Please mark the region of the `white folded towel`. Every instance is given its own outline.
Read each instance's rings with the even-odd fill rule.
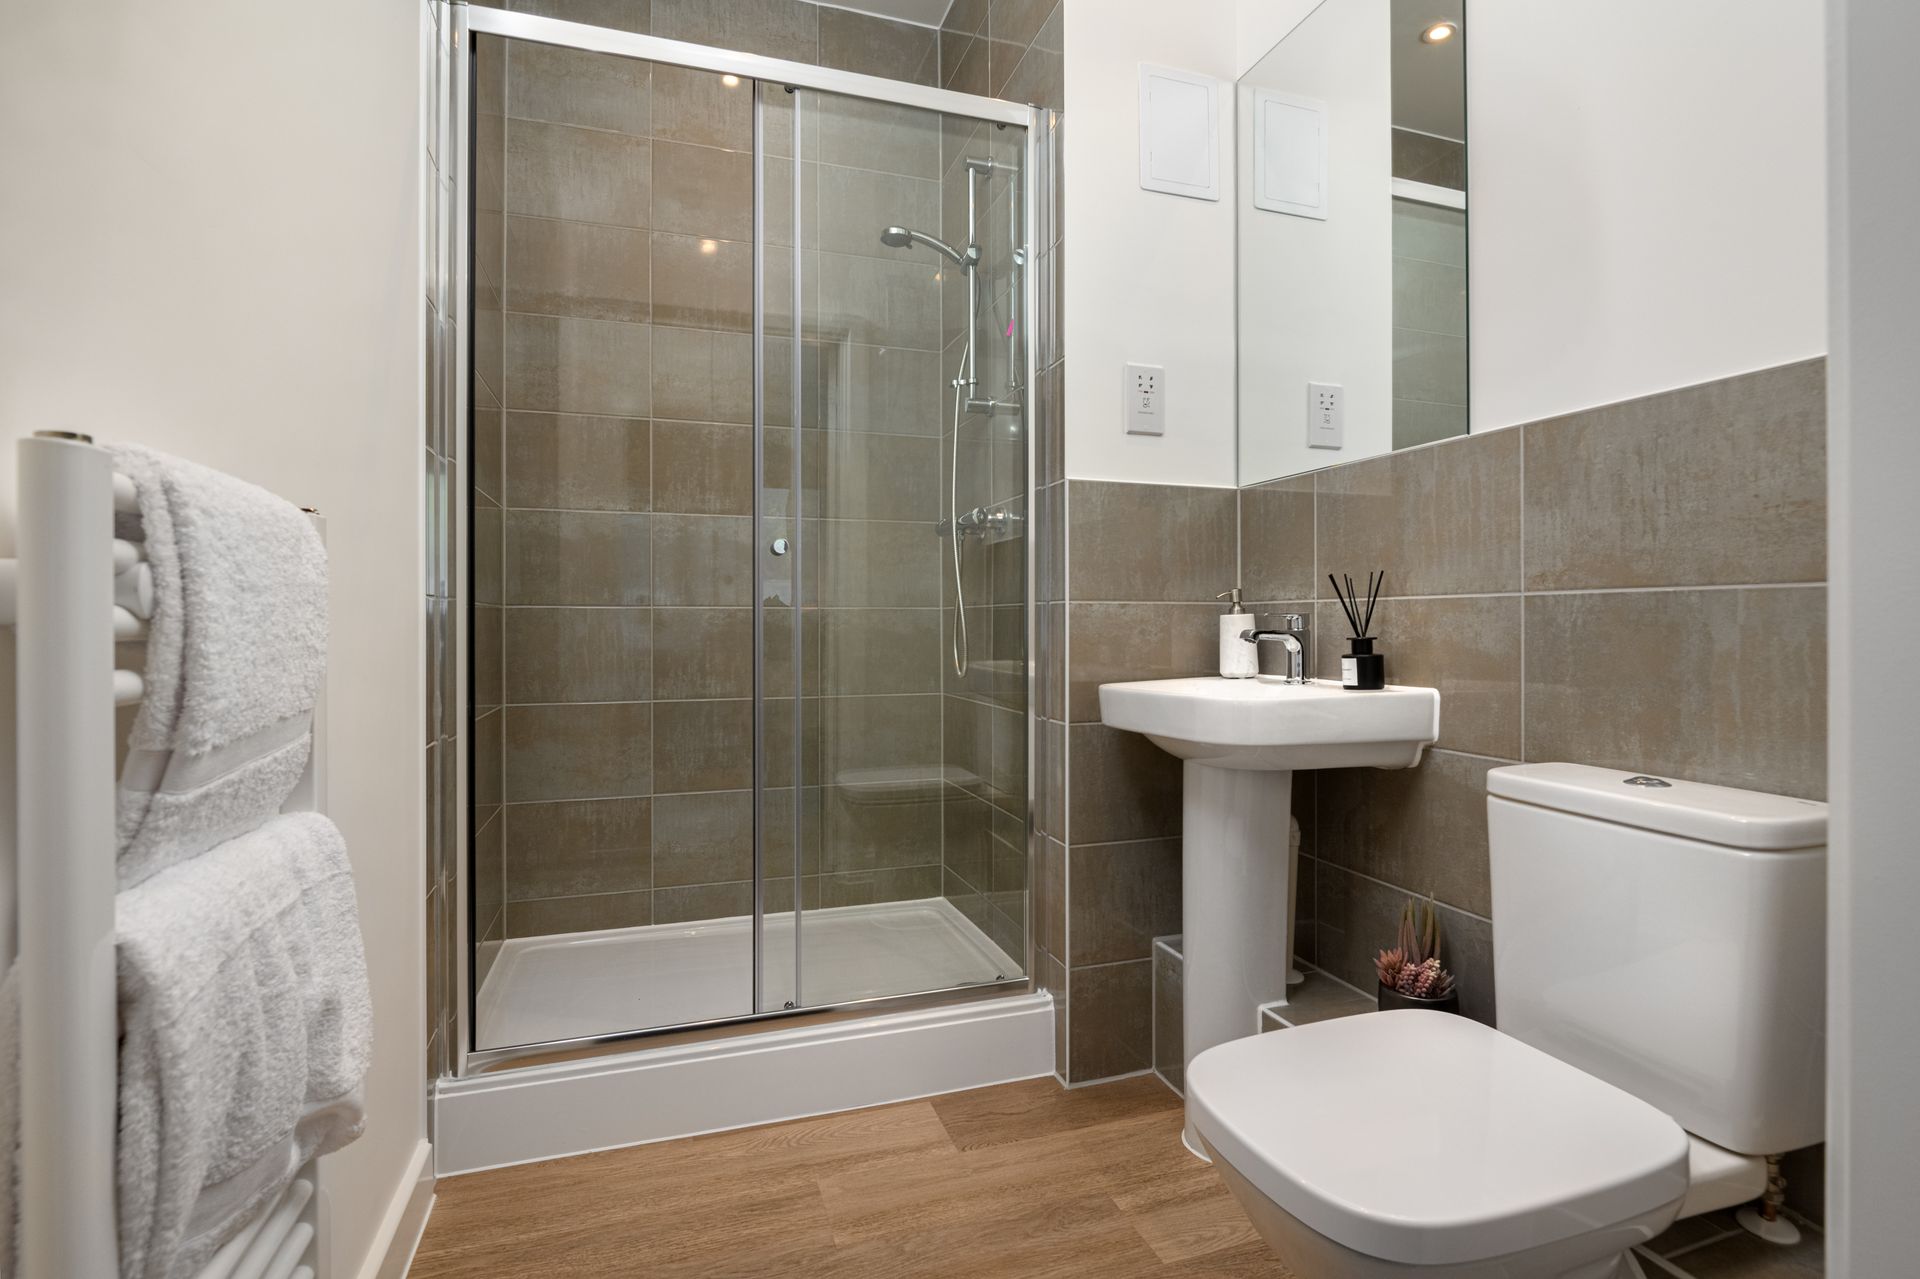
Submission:
[[[302,511],[265,490],[199,465],[136,446],[110,446],[116,467],[136,484],[139,514],[119,516],[117,536],[144,541],[154,580],[155,607],[146,644],[145,696],[132,727],[119,795],[119,882],[123,889],[258,825],[276,814],[299,781],[311,749],[311,720],[325,666],[327,631],[327,567],[325,546]]]
[[[287,1185],[304,1162],[355,1140],[365,1124],[361,1088],[371,1055],[371,1001],[351,873],[340,831],[320,813],[292,813],[121,892],[116,900],[117,964],[121,1027],[116,1190],[121,1279],[166,1279],[193,1274]],[[0,988],[0,1146],[0,1277],[15,1270],[18,1147],[16,974],[10,973]]]

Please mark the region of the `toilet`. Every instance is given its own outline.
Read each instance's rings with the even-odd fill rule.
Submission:
[[[1439,1276],[1455,1279],[1635,1279],[1644,1274],[1630,1250],[1684,1217],[1751,1201],[1766,1189],[1767,1159],[1824,1139],[1825,804],[1558,762],[1498,768],[1487,774],[1498,1030],[1459,1016],[1416,1010],[1370,1013],[1227,1042],[1198,1055],[1187,1069],[1189,1120],[1256,1228],[1293,1272],[1309,1279]]]

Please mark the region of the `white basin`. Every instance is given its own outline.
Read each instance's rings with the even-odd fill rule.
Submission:
[[[1438,735],[1439,695],[1435,689],[1395,686],[1373,691],[1348,691],[1327,680],[1294,686],[1265,680],[1210,677],[1109,684],[1099,687],[1103,721],[1111,727],[1140,732],[1183,762],[1183,1044],[1186,1061],[1219,1043],[1257,1033],[1261,1007],[1284,1003],[1292,971],[1295,865],[1289,838],[1293,770],[1366,766],[1393,768],[1414,767]],[[1205,1159],[1190,1120],[1185,1144]]]
[[[1102,719],[1109,726],[1140,732],[1176,757],[1221,768],[1262,771],[1364,766],[1406,768],[1418,763],[1426,746],[1438,739],[1439,695],[1435,689],[1395,686],[1369,691],[1349,691],[1328,680],[1295,685],[1260,680],[1207,677],[1108,684],[1099,688]]]

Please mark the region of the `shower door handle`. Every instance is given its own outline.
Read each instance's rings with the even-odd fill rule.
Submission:
[[[773,555],[780,556],[785,556],[790,548],[789,540],[783,536],[773,540],[769,547]]]

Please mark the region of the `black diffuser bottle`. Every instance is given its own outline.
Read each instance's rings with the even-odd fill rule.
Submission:
[[[1352,579],[1347,576],[1344,591],[1340,582],[1328,575],[1352,629],[1349,651],[1341,657],[1342,687],[1351,690],[1379,690],[1385,687],[1384,657],[1374,651],[1375,637],[1369,634],[1374,610],[1384,579],[1384,571],[1369,574],[1367,599],[1363,611]]]

